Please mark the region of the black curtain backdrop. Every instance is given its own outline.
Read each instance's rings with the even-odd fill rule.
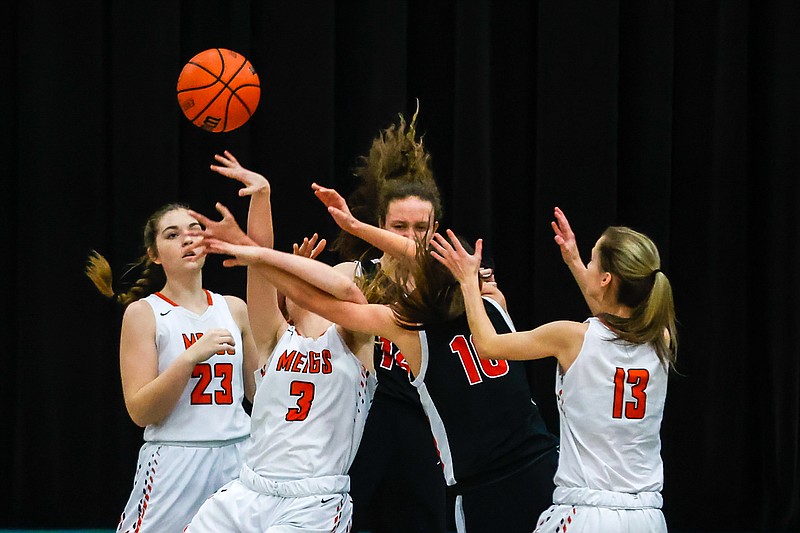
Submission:
[[[662,433],[665,468],[664,513],[672,531],[796,531],[800,529],[800,358],[798,354],[800,206],[800,3],[791,1],[405,1],[26,1],[1,6],[2,211],[7,229],[0,292],[3,301],[1,382],[3,459],[0,463],[0,527],[114,527],[130,489],[142,432],[126,416],[119,379],[118,350],[121,310],[98,295],[82,271],[89,250],[104,252],[119,275],[141,252],[141,229],[148,215],[163,204],[178,199],[209,215],[220,200],[243,221],[248,203],[237,196],[237,185],[208,170],[213,155],[226,149],[271,179],[279,250],[315,231],[332,238],[336,228],[309,188],[313,180],[349,193],[355,184],[349,169],[378,131],[421,102],[420,124],[444,198],[444,225],[472,239],[484,237],[518,329],[557,319],[583,320],[589,313],[554,244],[549,224],[554,205],[566,210],[585,256],[606,225],[627,224],[654,237],[674,288],[680,327],[679,375],[672,375]],[[178,73],[192,55],[212,47],[232,48],[252,60],[262,80],[262,100],[253,118],[237,131],[212,135],[193,126],[181,115],[174,92]],[[534,392],[552,430],[559,430],[553,392],[555,362],[549,359],[529,364]],[[224,269],[218,257],[209,259],[204,284],[215,291],[244,296],[244,271]]]

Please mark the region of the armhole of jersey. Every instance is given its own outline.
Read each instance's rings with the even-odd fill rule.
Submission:
[[[500,313],[509,327],[511,332],[515,332],[516,330],[512,320],[508,314],[496,301],[489,297],[483,296],[483,300],[492,304],[495,309]]]
[[[211,292],[214,305],[218,305],[222,308],[224,308],[235,322],[235,318],[226,297],[223,295]]]
[[[600,325],[602,327],[606,327],[595,317],[589,317],[584,321],[588,326],[586,331],[578,353],[568,369],[566,371],[562,371],[560,363],[556,365],[557,371],[557,376],[559,376],[563,379],[576,364],[581,360],[581,356],[584,352],[587,344],[590,340],[590,332],[594,324]]]
[[[358,357],[355,353],[350,347],[342,335],[339,330],[339,325],[335,323],[332,323],[328,330],[333,329],[344,351],[349,354],[361,364],[361,362]]]
[[[145,302],[146,302],[151,309],[151,310],[155,315],[156,310],[154,305],[152,301],[147,297],[141,298],[141,300]]]
[[[429,355],[427,337],[425,330],[418,330],[421,351],[420,356],[420,368],[419,375],[415,376],[411,383],[414,387],[419,388],[424,382],[428,364]]]

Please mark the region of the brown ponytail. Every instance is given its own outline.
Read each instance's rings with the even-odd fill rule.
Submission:
[[[140,276],[127,291],[116,293],[113,288],[113,277],[110,265],[104,256],[95,251],[91,252],[88,258],[85,272],[100,293],[125,307],[137,300],[145,297],[157,291],[166,284],[166,277],[161,266],[153,262],[152,257],[158,257],[158,251],[156,245],[156,237],[160,221],[167,213],[181,209],[188,209],[186,205],[173,203],[163,206],[149,217],[144,227],[143,236],[145,252],[131,267],[128,272],[140,267],[141,271]]]

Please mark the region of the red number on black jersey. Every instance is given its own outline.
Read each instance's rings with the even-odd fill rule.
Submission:
[[[472,335],[468,342],[464,335],[457,335],[451,340],[450,345],[451,351],[459,356],[460,360],[468,381],[470,385],[476,385],[483,381],[481,374],[489,378],[493,378],[500,377],[508,373],[509,367],[507,360],[488,360],[479,358],[472,342]]]

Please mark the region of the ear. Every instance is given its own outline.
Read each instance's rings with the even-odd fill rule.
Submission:
[[[439,221],[434,221],[432,225],[432,233],[436,233],[438,230],[439,225]]]
[[[613,275],[609,272],[605,272],[601,274],[600,283],[601,287],[609,287],[611,284],[613,280]]]
[[[155,264],[161,264],[161,262],[157,254],[153,250],[149,248],[147,251],[147,254],[151,261]]]

